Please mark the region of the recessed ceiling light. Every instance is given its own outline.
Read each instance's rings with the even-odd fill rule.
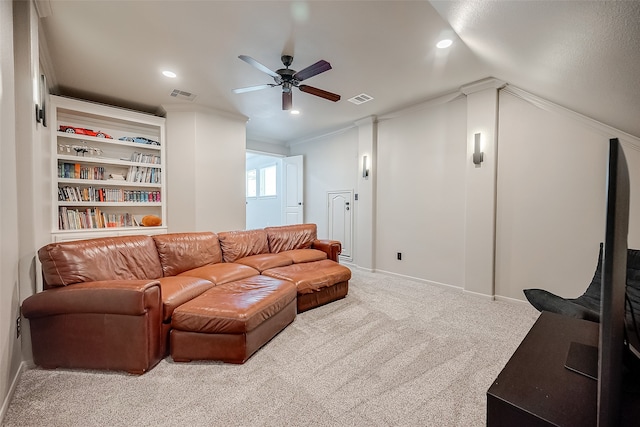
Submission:
[[[452,40],[448,39],[443,39],[436,44],[437,47],[441,49],[447,48],[453,44]]]
[[[166,70],[162,72],[163,75],[170,78],[175,78],[177,77],[176,73],[175,73],[171,71]]]
[[[292,115],[299,115],[300,113],[300,111],[298,110],[291,110],[290,113]]]

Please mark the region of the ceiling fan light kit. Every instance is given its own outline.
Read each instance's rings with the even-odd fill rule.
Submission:
[[[280,69],[273,71],[249,56],[239,54],[239,58],[260,71],[269,75],[273,78],[275,83],[264,84],[236,89],[232,90],[236,93],[243,93],[278,86],[282,86],[282,110],[291,110],[292,106],[292,88],[297,87],[303,92],[326,99],[333,102],[340,100],[340,95],[310,86],[300,84],[302,81],[329,70],[332,68],[329,62],[321,60],[299,71],[294,70],[289,68],[293,61],[293,56],[287,55],[282,55],[281,60],[285,68]]]

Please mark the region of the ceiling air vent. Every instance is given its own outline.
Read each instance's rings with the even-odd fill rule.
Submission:
[[[357,105],[367,102],[373,99],[374,98],[366,94],[362,93],[347,100]]]
[[[170,94],[170,96],[180,99],[191,101],[192,101],[198,96],[189,92],[176,89],[174,89]]]

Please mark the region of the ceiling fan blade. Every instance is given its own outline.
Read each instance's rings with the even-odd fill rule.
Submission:
[[[265,66],[254,59],[246,55],[239,55],[238,58],[244,61],[250,65],[263,72],[275,78],[278,78],[279,76],[276,72],[271,70]]]
[[[259,85],[241,88],[232,89],[234,93],[243,93],[253,91],[255,91],[276,86],[273,84],[262,84],[264,85]]]
[[[314,64],[294,74],[293,78],[299,81],[302,81],[309,78],[321,73],[329,70],[332,68],[329,62],[324,60],[320,60]]]
[[[283,90],[282,97],[282,110],[291,110],[292,106],[292,93],[291,91],[285,92]]]
[[[298,85],[299,89],[303,92],[311,94],[331,101],[336,102],[340,100],[341,96],[337,94],[326,91],[313,87],[306,85]]]

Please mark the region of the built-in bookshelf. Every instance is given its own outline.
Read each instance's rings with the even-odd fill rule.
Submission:
[[[54,241],[117,235],[166,233],[165,176],[165,121],[162,117],[64,97],[52,96],[50,118],[54,161],[52,234]],[[140,220],[147,215],[155,215],[162,219],[163,225],[155,227],[143,227]]]

